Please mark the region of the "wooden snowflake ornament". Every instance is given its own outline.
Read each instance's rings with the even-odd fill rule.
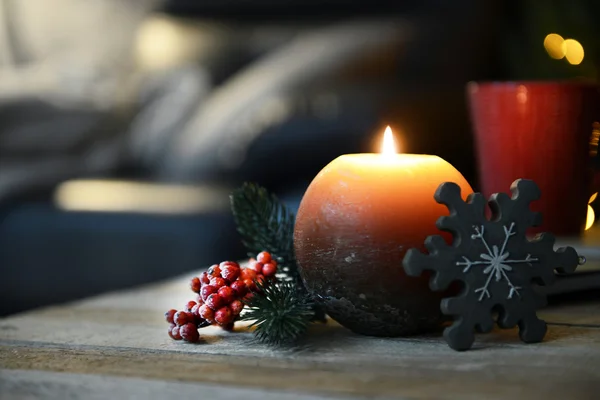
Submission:
[[[493,215],[489,221],[485,216],[486,202],[480,193],[471,194],[465,203],[462,199],[459,186],[453,183],[444,183],[439,186],[434,196],[436,201],[449,207],[450,215],[439,218],[436,225],[440,230],[452,233],[454,242],[450,245],[439,235],[429,236],[424,243],[429,254],[424,254],[416,249],[409,250],[403,261],[405,272],[411,276],[418,276],[427,270],[433,273],[430,283],[431,289],[436,291],[445,290],[453,281],[462,281],[465,287],[458,296],[442,299],[441,312],[454,317],[454,323],[444,330],[444,337],[450,347],[456,350],[468,350],[474,342],[474,331],[485,333],[491,331],[495,322],[502,328],[511,328],[518,325],[520,338],[526,343],[541,342],[547,330],[546,323],[537,317],[536,310],[546,304],[545,296],[535,291],[532,284],[551,285],[555,279],[555,270],[561,273],[573,272],[582,261],[573,247],[565,247],[554,250],[554,236],[546,232],[530,240],[526,236],[527,228],[541,225],[541,214],[530,210],[530,203],[540,198],[540,190],[533,181],[520,179],[511,184],[512,197],[502,192],[491,196],[489,203]],[[493,318],[494,312],[498,313],[497,322]]]

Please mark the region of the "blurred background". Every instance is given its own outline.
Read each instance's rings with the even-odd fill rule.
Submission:
[[[464,86],[470,80],[497,80],[583,78],[595,80],[597,76],[600,3],[595,0],[548,1],[414,0],[394,1],[316,0],[0,0],[0,315],[163,279],[226,259],[245,257],[229,209],[228,193],[244,181],[254,181],[270,189],[295,208],[314,175],[333,158],[344,153],[372,152],[386,125],[393,127],[403,152],[437,154],[452,163],[477,187],[473,142]]]

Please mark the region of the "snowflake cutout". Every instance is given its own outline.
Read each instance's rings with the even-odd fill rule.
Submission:
[[[527,228],[541,225],[541,215],[530,210],[530,203],[540,198],[540,191],[533,181],[520,179],[511,184],[512,197],[504,193],[493,194],[488,202],[492,212],[492,218],[488,220],[485,216],[486,202],[480,193],[471,194],[465,203],[462,199],[459,186],[449,182],[441,184],[434,195],[436,201],[449,207],[450,215],[440,217],[436,224],[439,229],[451,233],[453,238],[452,246],[440,235],[429,236],[425,241],[426,254],[416,249],[409,250],[403,261],[404,269],[409,276],[419,276],[425,271],[434,272],[429,284],[432,290],[439,291],[448,289],[451,283],[457,281],[464,283],[464,289],[454,297],[443,298],[441,305],[442,314],[454,316],[454,323],[443,332],[448,345],[457,350],[465,350],[471,347],[474,341],[474,331],[485,333],[491,331],[495,322],[502,328],[511,328],[518,325],[520,338],[527,343],[542,341],[548,327],[545,322],[537,318],[536,311],[546,304],[546,298],[533,288],[533,284],[551,285],[555,279],[555,270],[561,273],[573,272],[581,260],[574,248],[566,247],[554,250],[554,237],[547,232],[529,240],[526,235]],[[492,319],[497,311],[497,320]]]
[[[479,255],[482,261],[472,261],[465,256],[462,257],[464,261],[457,261],[456,266],[464,266],[463,272],[467,274],[473,265],[484,265],[483,274],[489,275],[483,287],[475,289],[475,293],[480,293],[478,301],[484,300],[484,297],[491,298],[489,290],[489,286],[494,276],[496,282],[504,279],[510,289],[508,294],[507,299],[512,299],[515,294],[519,296],[521,287],[513,284],[507,273],[513,270],[512,264],[517,264],[537,262],[540,259],[532,257],[530,253],[523,259],[507,259],[510,255],[506,248],[510,237],[515,235],[514,228],[515,224],[513,221],[508,229],[504,225],[504,232],[505,236],[504,241],[500,249],[495,244],[490,247],[484,236],[484,225],[474,227],[475,233],[471,235],[471,240],[480,239],[482,242],[487,252]]]

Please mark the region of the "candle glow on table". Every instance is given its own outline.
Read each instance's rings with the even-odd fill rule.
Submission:
[[[325,167],[314,179],[305,193],[298,211],[295,230],[295,241],[296,254],[308,289],[325,304],[328,314],[340,323],[356,332],[371,335],[394,336],[416,333],[431,327],[431,323],[439,323],[439,294],[429,291],[427,279],[406,277],[402,267],[402,260],[407,250],[413,247],[422,249],[426,236],[440,233],[434,224],[439,217],[448,214],[447,208],[435,202],[433,196],[439,184],[449,181],[455,182],[461,187],[464,198],[473,191],[463,176],[450,164],[437,156],[396,153],[392,132],[388,127],[385,132],[381,154],[351,154],[338,157]]]

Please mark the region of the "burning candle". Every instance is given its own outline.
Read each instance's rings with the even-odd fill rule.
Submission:
[[[396,154],[392,131],[388,126],[385,132],[381,154],[352,154],[340,156],[323,168],[310,184],[301,202],[297,215],[294,238],[296,254],[306,286],[325,307],[330,316],[344,326],[358,333],[379,336],[395,336],[415,334],[437,327],[442,319],[439,304],[442,295],[429,290],[427,277],[419,278],[407,277],[402,268],[402,260],[407,250],[414,247],[424,250],[423,242],[429,234],[440,234],[435,225],[436,219],[449,213],[446,207],[435,202],[433,196],[440,183],[451,181],[460,185],[464,197],[473,192],[465,178],[450,164],[436,155]]]

